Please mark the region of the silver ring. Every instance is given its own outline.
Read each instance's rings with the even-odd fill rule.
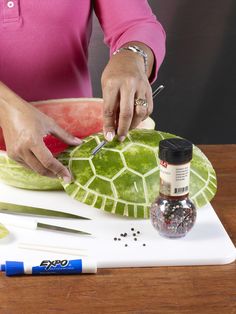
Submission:
[[[136,100],[135,98],[134,104],[135,106],[139,106],[148,107],[148,104],[146,99],[138,98]]]

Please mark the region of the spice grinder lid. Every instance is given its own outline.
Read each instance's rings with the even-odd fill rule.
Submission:
[[[160,160],[165,161],[172,164],[181,164],[189,162],[192,158],[192,155],[193,147],[192,143],[184,139],[176,138],[171,138],[169,139],[161,140],[159,144],[159,156]]]

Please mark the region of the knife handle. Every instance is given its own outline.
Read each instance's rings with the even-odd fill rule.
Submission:
[[[6,225],[17,227],[25,229],[36,230],[37,228],[37,221],[35,220],[24,220],[24,221],[21,219],[13,219],[6,217],[0,217],[0,222]]]

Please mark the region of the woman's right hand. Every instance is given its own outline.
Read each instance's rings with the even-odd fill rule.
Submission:
[[[72,177],[68,169],[59,162],[52,154],[44,144],[43,137],[48,134],[51,134],[61,139],[61,140],[69,145],[79,145],[83,142],[67,132],[57,125],[55,121],[41,112],[30,104],[22,99],[0,82],[0,125],[2,128],[8,156],[22,165],[33,170],[41,175],[51,177],[61,177],[66,182],[70,182]]]

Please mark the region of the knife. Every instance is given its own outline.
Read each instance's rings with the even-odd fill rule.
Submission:
[[[95,147],[95,149],[93,149],[92,154],[94,157],[96,155],[107,142],[108,141],[104,140],[102,142]]]
[[[108,141],[106,140],[104,140],[96,146],[93,150],[91,154],[94,156],[103,148],[101,147],[104,147]],[[154,92],[152,94],[153,99],[164,89],[164,85],[159,85],[161,86],[158,86]]]
[[[22,219],[18,220],[7,217],[0,216],[0,221],[5,225],[7,225],[21,228],[33,230],[43,229],[46,230],[51,230],[64,232],[78,234],[86,235],[90,235],[92,234],[81,230],[64,227],[57,225],[53,224],[49,224],[41,222],[39,222],[36,220],[25,220],[23,221]]]
[[[16,205],[18,204],[0,202],[0,212],[5,213],[9,213],[23,215],[27,214],[28,215],[35,215],[53,217],[66,218],[77,219],[81,219],[90,220],[90,218],[88,218],[73,214],[47,209],[35,207],[32,207],[24,205]]]

